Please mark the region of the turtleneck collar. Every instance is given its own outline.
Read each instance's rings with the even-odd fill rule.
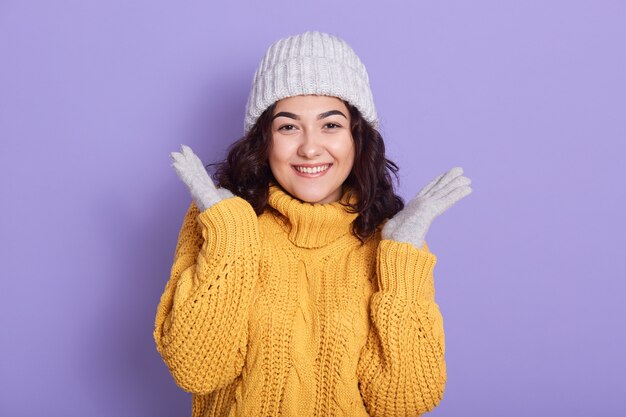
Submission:
[[[298,247],[311,248],[317,248],[327,245],[342,236],[352,231],[352,223],[359,213],[350,213],[348,208],[341,203],[346,201],[344,196],[340,202],[336,202],[324,204],[314,204],[303,202],[293,197],[277,185],[270,185],[268,203],[283,216],[283,226],[287,232],[290,241]]]

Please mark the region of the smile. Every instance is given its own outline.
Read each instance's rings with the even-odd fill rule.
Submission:
[[[298,173],[311,175],[320,174],[325,172],[329,169],[332,164],[322,164],[324,165],[310,166],[302,166],[294,165],[293,167]]]

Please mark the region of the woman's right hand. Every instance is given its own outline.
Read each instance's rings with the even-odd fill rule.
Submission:
[[[170,155],[173,162],[172,165],[178,176],[185,184],[189,190],[193,199],[200,210],[203,211],[214,205],[220,201],[234,196],[229,190],[222,188],[216,188],[213,182],[209,176],[202,162],[197,155],[194,154],[190,147],[181,144],[181,152],[172,152]]]

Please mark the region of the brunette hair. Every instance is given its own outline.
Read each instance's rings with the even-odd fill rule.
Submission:
[[[364,119],[357,108],[346,102],[351,118],[351,131],[354,142],[355,152],[354,165],[344,184],[349,202],[352,196],[356,198],[354,203],[346,203],[351,212],[359,214],[353,223],[353,234],[363,241],[371,236],[384,220],[392,217],[405,206],[402,199],[395,194],[393,180],[397,178],[398,166],[385,157],[385,146],[382,136],[371,124]],[[272,141],[271,125],[275,103],[264,111],[246,135],[231,145],[226,159],[218,164],[214,177],[219,187],[225,188],[249,202],[258,215],[264,212],[268,204],[269,185],[276,182],[269,166],[268,159]]]

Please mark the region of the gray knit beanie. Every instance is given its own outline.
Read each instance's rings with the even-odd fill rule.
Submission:
[[[281,39],[270,46],[255,73],[251,91],[247,101],[244,128],[245,133],[249,132],[263,112],[276,101],[292,96],[313,94],[338,97],[355,106],[366,120],[376,126],[378,121],[366,69],[352,48],[343,40],[333,35],[313,31]]]

